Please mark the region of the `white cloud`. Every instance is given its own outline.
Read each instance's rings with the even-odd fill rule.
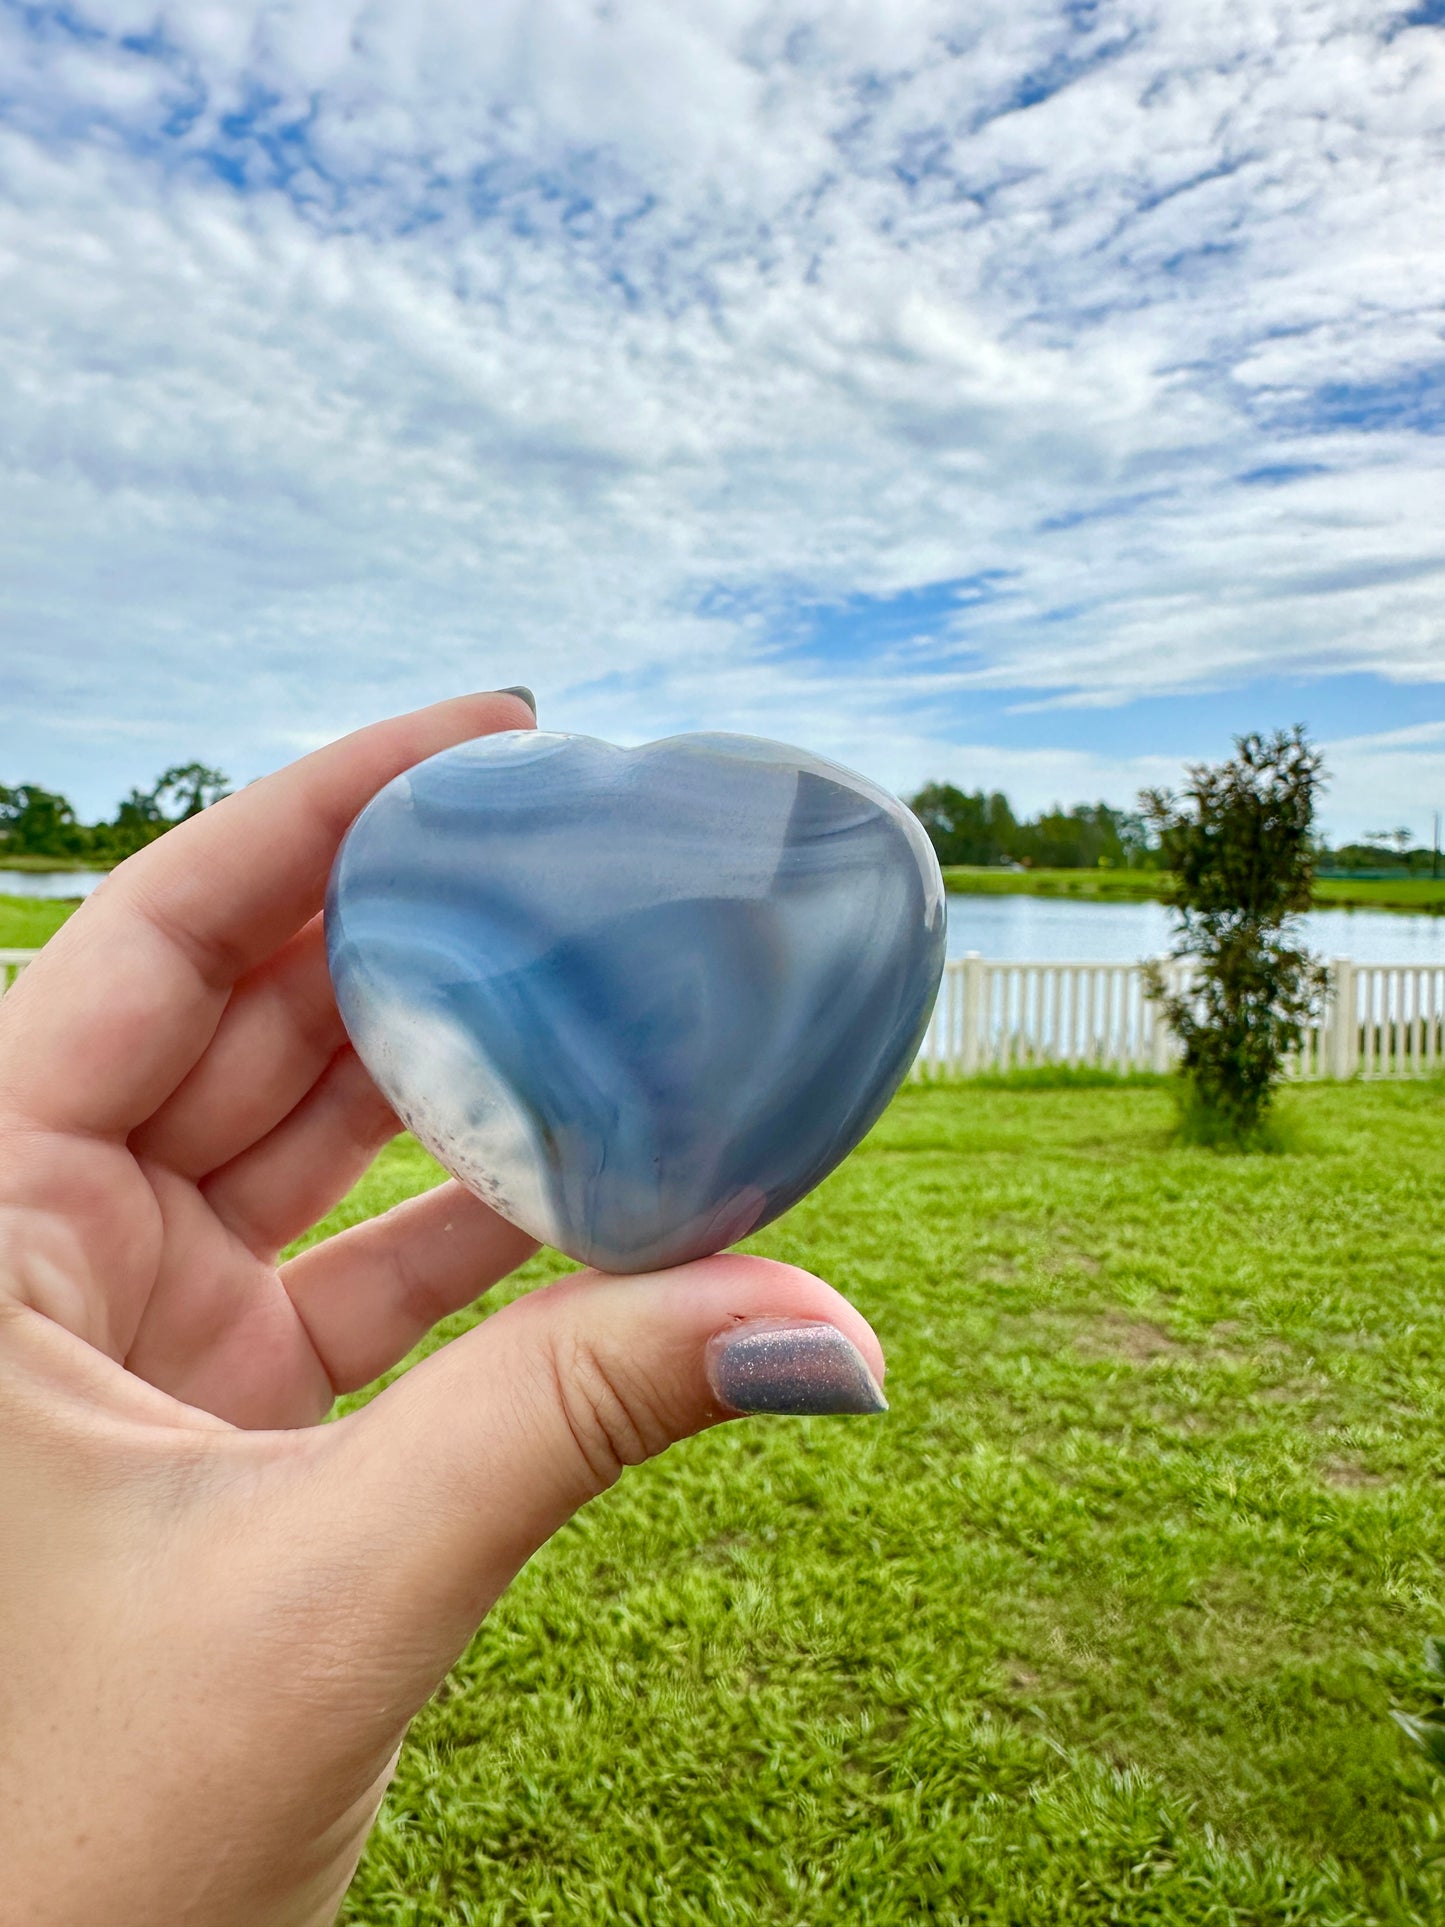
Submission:
[[[532,682],[552,722],[635,738],[698,722],[797,737],[903,785],[975,762],[966,704],[993,691],[1071,707],[1234,684],[1277,671],[1443,682],[1441,393],[1412,413],[1410,384],[1442,368],[1445,35],[1417,28],[1384,35],[1379,9],[1345,0],[1196,9],[1104,0],[1082,29],[1057,5],[711,0],[402,5],[400,0],[171,6],[85,0],[86,35],[0,16],[11,125],[0,137],[0,674],[11,760],[34,754],[91,809],[174,751],[204,753],[247,776],[304,739],[463,685]],[[989,573],[1002,585],[943,636],[849,660],[779,654],[761,611]],[[1035,801],[1127,782],[1152,758],[1049,754]],[[1023,798],[1035,776],[1024,751],[992,750]]]
[[[1445,797],[1445,721],[1330,741],[1323,745],[1331,778],[1328,806],[1329,818],[1342,826],[1344,834],[1360,837],[1405,826],[1420,847],[1430,847],[1435,828],[1434,811]]]

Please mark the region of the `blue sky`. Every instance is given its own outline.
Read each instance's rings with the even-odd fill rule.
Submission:
[[[906,790],[932,776],[1007,790],[1022,807],[1101,796],[1122,803],[1247,729],[1304,720],[1327,748],[1336,835],[1409,824],[1423,838],[1445,792],[1445,31],[1440,8],[1242,0],[1208,11],[1135,0],[611,0],[271,0],[0,4],[0,781],[42,780],[96,813],[170,761],[201,755],[242,781],[365,719],[463,687],[533,684],[546,723],[630,741],[701,726],[794,739]]]

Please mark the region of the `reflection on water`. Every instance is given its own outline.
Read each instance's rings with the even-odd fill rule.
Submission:
[[[1166,906],[1153,902],[1062,901],[1047,897],[950,894],[948,898],[948,955],[956,958],[975,950],[986,958],[1008,961],[1090,961],[1127,963],[1165,952],[1171,940],[1172,916]],[[1331,909],[1308,912],[1303,921],[1306,944],[1324,957],[1348,957],[1361,962],[1445,964],[1445,917]]]

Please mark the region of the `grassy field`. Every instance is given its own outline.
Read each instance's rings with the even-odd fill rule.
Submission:
[[[972,894],[1063,896],[1100,901],[1137,901],[1157,898],[1169,882],[1166,873],[1148,871],[1039,869],[1025,872],[978,867],[947,867],[943,873],[948,890]],[[1316,879],[1312,899],[1316,908],[1370,908],[1445,914],[1445,879],[1434,881],[1428,878],[1358,879],[1323,877]]]
[[[1438,914],[1445,913],[1445,879],[1435,880],[1423,877],[1391,879],[1352,879],[1324,876],[1316,879],[1312,894],[1315,907],[1377,908]]]
[[[950,892],[992,895],[1066,895],[1092,900],[1138,901],[1156,899],[1169,880],[1162,873],[1152,871],[1043,869],[1016,871],[988,867],[948,866],[943,869],[944,883]]]
[[[0,948],[36,948],[42,945],[77,906],[74,900],[43,901],[0,894]]]
[[[755,1246],[829,1275],[871,1315],[889,1352],[891,1413],[876,1422],[744,1420],[627,1477],[534,1560],[420,1719],[345,1917],[355,1927],[507,1922],[908,1927],[921,1921],[1023,1927],[1432,1924],[1445,1920],[1445,1836],[1435,1830],[1442,1794],[1388,1719],[1390,1705],[1420,1705],[1419,1639],[1445,1625],[1445,1084],[1320,1087],[1288,1093],[1289,1153],[1245,1160],[1174,1148],[1166,1088],[917,1087],[903,1092],[860,1153]],[[332,1223],[383,1208],[437,1173],[403,1140]],[[507,1293],[563,1267],[540,1258]]]
[[[92,859],[81,857],[57,856],[40,856],[24,854],[6,854],[0,861],[0,868],[35,874],[53,874],[59,872],[82,872],[113,867],[108,863],[97,863]]]

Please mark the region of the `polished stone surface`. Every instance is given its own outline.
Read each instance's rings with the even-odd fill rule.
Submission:
[[[517,1226],[585,1262],[613,1272],[664,1267],[723,1248],[777,1217],[823,1178],[869,1129],[911,1063],[933,1005],[944,959],[944,895],[932,848],[909,810],[862,777],[799,750],[741,735],[683,735],[628,751],[588,737],[521,730],[483,738],[432,757],[384,788],[348,831],[333,871],[325,918],[332,975],[345,1025],[364,1063],[405,1122],[449,1170]]]

